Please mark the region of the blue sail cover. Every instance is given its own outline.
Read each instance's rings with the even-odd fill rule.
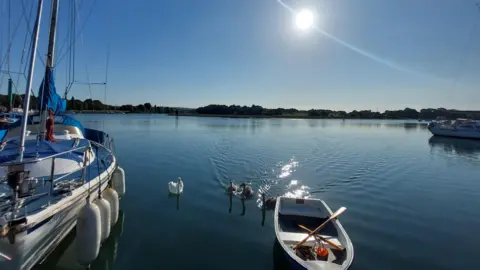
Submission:
[[[42,110],[48,109],[52,109],[56,115],[66,110],[66,100],[63,99],[57,94],[56,89],[54,82],[53,68],[47,68],[44,78],[40,87],[38,96],[41,101],[40,106]]]

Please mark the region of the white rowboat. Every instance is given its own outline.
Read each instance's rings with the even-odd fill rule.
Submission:
[[[308,236],[308,232],[302,226],[307,228],[313,230],[328,219],[332,214],[331,210],[324,201],[317,199],[303,199],[283,197],[279,197],[277,200],[274,217],[274,222],[276,237],[280,245],[284,251],[292,269],[326,269],[335,270],[348,269],[352,263],[354,255],[353,246],[346,232],[338,220],[334,219],[328,223],[322,230],[318,231],[318,235],[326,239],[331,243],[342,248],[344,250],[339,250],[330,244],[320,240],[312,235],[302,246],[313,250],[317,247],[322,246],[328,250],[328,256],[324,259],[318,258],[314,256],[307,259],[299,257],[302,255],[292,248],[294,246]]]

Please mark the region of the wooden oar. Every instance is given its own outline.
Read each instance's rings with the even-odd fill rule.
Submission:
[[[328,224],[328,222],[329,222],[334,219],[340,215],[345,211],[346,211],[346,207],[341,207],[333,214],[322,224],[319,226],[305,237],[302,241],[298,242],[294,247],[294,249],[298,248],[301,245],[310,237],[315,234]]]
[[[0,257],[2,257],[9,261],[13,260],[11,258],[11,257],[8,256],[2,253],[0,253]]]
[[[345,249],[337,245],[331,241],[324,237],[320,235],[316,234],[314,236],[319,238],[321,240],[329,244],[333,247],[338,250],[343,250]],[[308,232],[312,232],[311,230],[306,227],[302,225],[298,224],[299,227],[307,231]]]
[[[315,239],[321,243],[322,239],[320,239],[318,234],[315,234],[313,235]],[[309,232],[311,232],[311,230],[307,228],[302,225],[298,225],[297,223],[297,225],[306,230]]]

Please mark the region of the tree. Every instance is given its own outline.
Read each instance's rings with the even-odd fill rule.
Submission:
[[[136,111],[139,112],[145,112],[145,106],[142,104],[140,104],[136,106]]]
[[[67,109],[74,110],[75,110],[75,100],[74,96],[72,96],[69,103],[69,108]]]
[[[146,111],[149,112],[150,112],[150,111],[152,107],[153,106],[149,103],[145,103],[144,106]]]

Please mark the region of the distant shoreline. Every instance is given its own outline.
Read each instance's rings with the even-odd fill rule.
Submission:
[[[350,117],[346,117],[342,118],[338,117],[333,117],[311,116],[299,114],[283,115],[255,115],[215,114],[209,114],[187,113],[179,113],[178,116],[187,117],[203,117],[226,118],[235,118],[246,119],[250,118],[263,119],[327,119],[348,120],[352,120],[356,119],[361,120],[412,120],[425,121],[429,121],[432,119],[422,119],[400,118],[372,118]],[[138,112],[120,111],[114,111],[98,110],[89,111],[84,110],[82,111],[68,111],[75,114],[161,114],[159,113]],[[167,116],[177,116],[176,113],[168,113]]]
[[[346,117],[342,118],[324,117],[319,116],[297,115],[244,115],[222,114],[209,114],[187,113],[179,113],[178,116],[199,117],[205,117],[228,118],[257,118],[262,119],[260,118],[277,119],[332,119],[343,120],[348,119],[371,120],[412,120],[429,121],[427,120],[419,119],[397,118],[399,119],[377,118],[360,118]],[[176,116],[176,113],[169,113],[168,116]]]
[[[203,117],[246,118],[267,118],[290,119],[391,119],[432,120],[440,117],[452,120],[460,118],[475,119],[480,119],[480,111],[439,108],[424,108],[419,110],[410,108],[406,108],[402,110],[386,110],[383,112],[367,110],[354,110],[349,112],[342,110],[318,109],[274,108],[267,108],[257,105],[253,105],[249,106],[212,104],[196,108],[160,106],[154,105],[148,102],[143,104],[134,105],[130,104],[118,105],[113,106],[103,103],[99,100],[88,99],[82,100],[72,98],[66,102],[67,113],[80,114],[165,114],[175,117],[177,110],[180,116]],[[6,110],[9,105],[9,99],[7,95],[0,94],[0,109]],[[32,98],[31,107],[38,107],[38,101],[34,95]],[[17,100],[12,106],[16,108],[21,106]],[[23,99],[25,95],[15,95]]]
[[[131,113],[127,111],[123,111],[105,110],[81,110],[83,111],[75,110],[69,110],[71,111],[67,111],[67,113],[84,114],[124,114]]]

